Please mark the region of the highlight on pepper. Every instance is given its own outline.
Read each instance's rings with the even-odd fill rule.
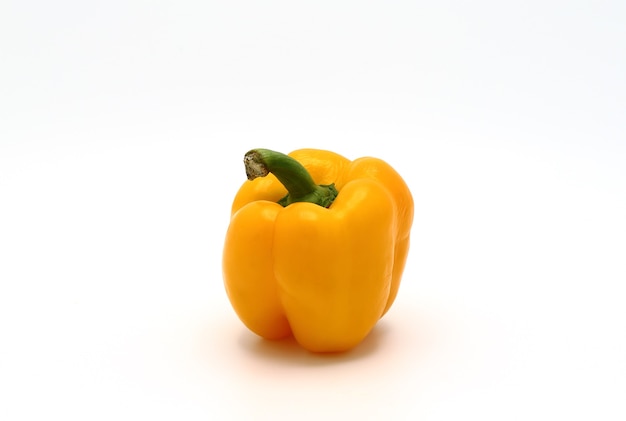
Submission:
[[[223,278],[228,297],[238,317],[251,331],[264,338],[272,340],[293,336],[302,347],[313,352],[342,352],[357,346],[370,332],[378,321],[390,308],[396,297],[407,258],[414,207],[412,195],[403,179],[389,164],[377,158],[365,157],[352,161],[334,152],[312,149],[297,150],[287,155],[266,149],[254,149],[245,154],[244,163],[248,179],[241,187],[233,200],[230,223],[226,235],[223,256]]]

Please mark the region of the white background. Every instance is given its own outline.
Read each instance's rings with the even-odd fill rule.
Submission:
[[[0,419],[132,420],[287,419],[553,420],[558,419],[626,419],[626,76],[626,3],[619,1],[386,1],[113,1],[4,1],[0,6]],[[266,343],[244,329],[229,305],[221,279],[221,251],[232,198],[245,177],[241,157],[254,146],[287,152],[304,147],[331,149],[351,159],[367,155],[384,158],[404,176],[414,195],[416,207],[410,256],[396,304],[362,345],[344,356],[315,356],[299,349],[293,342]]]

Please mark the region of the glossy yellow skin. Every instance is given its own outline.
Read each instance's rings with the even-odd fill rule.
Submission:
[[[273,175],[245,182],[234,199],[230,226],[227,232],[223,257],[223,274],[227,294],[238,316],[249,329],[266,339],[280,339],[292,334],[301,346],[313,352],[337,352],[351,349],[362,341],[392,304],[397,294],[409,247],[409,235],[413,217],[413,200],[407,185],[392,167],[377,158],[362,158],[352,161],[332,152],[304,148],[289,154],[308,170],[316,184],[334,184],[340,193],[328,209],[312,203],[294,203],[284,208],[275,203],[288,193]]]

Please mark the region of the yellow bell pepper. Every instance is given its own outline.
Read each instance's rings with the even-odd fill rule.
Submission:
[[[313,352],[337,352],[351,349],[362,341],[391,306],[397,294],[409,247],[409,238],[413,217],[413,200],[407,185],[396,171],[382,160],[368,157],[351,161],[333,152],[310,149],[299,150],[287,155],[264,149],[255,149],[246,154],[244,160],[248,177],[234,199],[223,254],[223,274],[226,292],[237,315],[248,328],[263,338],[278,339],[293,335],[301,346]]]

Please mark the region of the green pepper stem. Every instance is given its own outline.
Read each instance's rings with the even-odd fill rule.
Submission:
[[[248,180],[253,180],[259,177],[265,177],[270,173],[274,174],[287,190],[289,193],[278,202],[283,206],[287,206],[292,203],[299,202],[307,202],[317,204],[324,207],[329,207],[336,197],[338,193],[333,184],[329,185],[316,185],[308,171],[296,160],[282,153],[266,149],[253,149],[246,153],[244,157],[244,163]]]

